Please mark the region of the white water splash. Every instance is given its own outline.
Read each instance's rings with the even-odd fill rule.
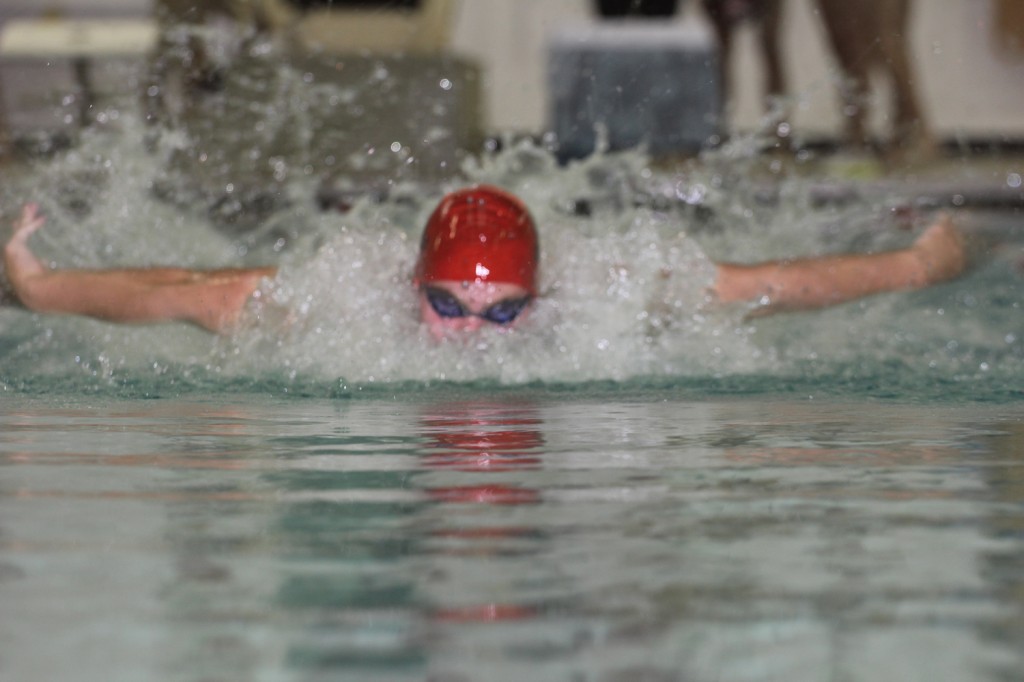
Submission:
[[[922,295],[885,297],[823,313],[744,322],[744,310],[710,306],[705,292],[714,277],[713,259],[747,260],[850,248],[875,248],[908,235],[879,229],[881,208],[862,204],[815,210],[800,182],[783,182],[773,203],[760,200],[742,151],[727,150],[681,172],[653,171],[641,153],[597,156],[564,168],[532,143],[509,144],[505,151],[473,159],[445,186],[392,185],[387,200],[362,199],[346,214],[317,208],[315,181],[301,177],[284,184],[278,207],[254,228],[239,232],[218,228],[207,207],[182,195],[160,197],[170,151],[188,141],[169,137],[156,152],[144,149],[141,125],[122,115],[118,129],[87,133],[74,149],[24,172],[1,190],[6,215],[24,199],[40,200],[50,219],[33,245],[54,266],[175,265],[202,267],[274,263],[281,273],[261,289],[244,327],[232,338],[218,339],[179,324],[126,328],[77,318],[38,317],[7,308],[0,313],[7,335],[1,363],[7,373],[26,367],[56,375],[79,371],[106,378],[197,371],[231,377],[281,376],[354,385],[381,382],[491,380],[508,384],[628,379],[643,376],[710,376],[783,371],[794,363],[867,361],[867,372],[895,359],[925,374],[945,365],[957,372],[1019,373],[1021,336],[1015,330],[980,326],[962,314],[968,303],[947,288],[933,304],[915,305]],[[541,296],[530,314],[511,330],[488,328],[464,339],[437,343],[420,326],[411,278],[420,228],[444,191],[472,182],[493,182],[521,195],[530,207],[542,231]],[[901,320],[919,320],[918,329],[903,329]]]

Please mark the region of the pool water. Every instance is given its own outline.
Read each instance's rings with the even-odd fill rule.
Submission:
[[[388,397],[287,398],[228,392],[151,400],[1,397],[0,412],[0,679],[104,680],[998,680],[1016,679],[1024,663],[1024,404],[944,404],[779,398],[772,395],[694,399],[666,389],[607,387],[495,390],[451,387]]]
[[[967,277],[926,291],[882,296],[817,313],[759,317],[756,308],[707,306],[710,262],[904,246],[931,216],[912,197],[888,195],[820,206],[806,181],[780,178],[769,202],[741,151],[725,149],[680,172],[654,171],[640,154],[603,155],[563,168],[543,149],[524,143],[469,161],[443,186],[406,177],[341,213],[318,207],[316,180],[295,169],[283,174],[272,211],[246,226],[174,187],[167,162],[189,142],[172,134],[150,149],[144,128],[125,109],[114,126],[86,131],[72,148],[7,175],[0,191],[5,226],[24,200],[40,201],[49,223],[31,242],[40,257],[57,267],[281,265],[235,335],[219,339],[179,324],[129,327],[0,307],[0,680],[568,680],[589,682],[687,680],[1012,680],[1024,669],[1024,350],[1020,214],[958,213],[980,256]],[[438,343],[420,327],[409,281],[420,227],[442,191],[469,182],[495,182],[524,196],[542,229],[541,296],[522,326]]]

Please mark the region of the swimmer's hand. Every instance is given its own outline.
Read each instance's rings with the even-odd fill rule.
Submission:
[[[13,222],[14,230],[14,236],[26,239],[31,234],[43,226],[45,222],[45,217],[40,213],[38,204],[29,202],[25,204],[22,209],[21,215]]]
[[[16,286],[18,280],[45,272],[46,267],[31,251],[28,246],[28,238],[45,224],[45,217],[40,213],[38,204],[32,203],[26,203],[23,207],[20,215],[13,223],[14,230],[4,249],[4,261],[8,276]]]
[[[935,222],[930,226],[914,241],[909,250],[919,264],[920,282],[914,282],[915,285],[926,286],[950,280],[962,274],[967,267],[969,261],[965,237],[956,227],[948,214],[941,214]]]

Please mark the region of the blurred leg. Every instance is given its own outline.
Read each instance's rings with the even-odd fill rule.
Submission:
[[[914,72],[910,58],[909,42],[911,0],[879,0],[878,15],[881,24],[879,34],[880,62],[890,80],[893,93],[894,123],[891,142],[896,148],[915,148],[919,151],[932,146],[932,140],[918,96]]]
[[[823,22],[824,28],[842,73],[840,88],[847,141],[862,147],[869,145],[866,125],[869,90],[869,65],[878,52],[877,37],[872,29],[875,19],[871,12],[873,3],[869,2],[852,3],[847,0],[816,0]]]

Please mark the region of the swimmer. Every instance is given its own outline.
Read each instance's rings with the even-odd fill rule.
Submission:
[[[492,186],[481,185],[455,191],[442,199],[427,222],[412,283],[418,290],[420,318],[436,338],[454,332],[471,332],[485,325],[512,326],[528,312],[538,293],[539,244],[535,225],[526,206],[517,197]],[[275,267],[204,270],[159,267],[134,269],[50,269],[36,257],[27,244],[30,235],[43,226],[45,219],[35,204],[25,204],[3,252],[4,261],[12,292],[24,307],[35,312],[73,314],[122,323],[187,322],[216,333],[230,333],[236,326],[248,301],[264,279],[276,276]],[[968,266],[964,238],[944,214],[908,247],[888,252],[834,255],[750,264],[718,263],[710,294],[720,303],[764,302],[759,311],[766,313],[826,307],[877,294],[923,288],[955,278]]]

